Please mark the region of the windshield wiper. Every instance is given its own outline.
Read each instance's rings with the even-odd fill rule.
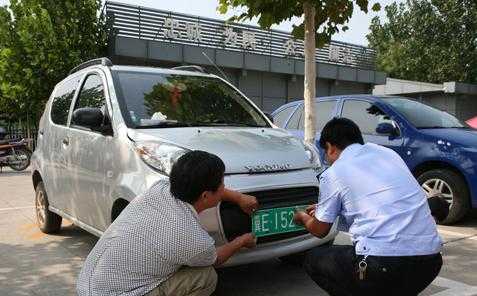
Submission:
[[[194,122],[193,125],[196,126],[237,126],[256,127],[268,127],[264,125],[262,125],[247,123],[230,122],[219,120],[215,120],[211,122]]]
[[[441,129],[446,128],[448,127],[438,126],[427,126],[425,127],[418,127],[418,129]]]
[[[162,121],[155,123],[140,125],[136,126],[137,129],[158,128],[179,127],[191,127],[192,125],[188,123],[170,120],[168,121]]]
[[[469,127],[461,126],[447,126],[449,127],[443,126],[431,126],[427,127],[418,127],[418,129],[445,129],[449,128],[456,129],[469,129]]]

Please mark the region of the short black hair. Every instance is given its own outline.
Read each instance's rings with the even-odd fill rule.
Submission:
[[[188,152],[180,157],[174,164],[171,170],[170,177],[170,190],[173,196],[178,199],[191,204],[196,202],[204,191],[216,191],[222,183],[225,170],[225,166],[222,160],[216,155],[203,151],[196,150]]]
[[[321,133],[319,144],[322,149],[326,150],[326,144],[327,142],[343,150],[348,146],[356,143],[361,144],[365,144],[360,130],[357,124],[351,120],[346,118],[335,118],[326,123]]]

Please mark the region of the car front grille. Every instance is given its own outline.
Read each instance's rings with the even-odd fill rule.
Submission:
[[[300,205],[306,205],[316,203],[318,196],[318,187],[298,187],[296,188],[290,188],[269,190],[265,191],[247,192],[247,194],[255,196],[260,204],[260,209],[264,209],[284,207]],[[220,206],[220,214],[225,235],[228,241],[230,241],[239,236],[246,233],[251,232],[251,218],[246,214],[235,204],[228,202],[222,202]],[[289,238],[305,234],[307,231],[298,231],[296,232],[273,235],[258,238],[257,244]]]

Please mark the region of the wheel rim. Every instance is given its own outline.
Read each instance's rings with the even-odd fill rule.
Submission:
[[[453,204],[454,194],[451,188],[448,183],[441,179],[435,178],[427,180],[421,185],[424,190],[426,193],[428,198],[435,196],[440,196],[447,201],[450,205],[451,208]]]
[[[20,163],[12,164],[10,167],[17,170],[22,170],[27,168],[29,164],[29,158],[27,152],[26,152],[23,150],[16,150],[15,153],[15,159]]]
[[[35,200],[36,212],[37,218],[39,225],[43,225],[45,221],[46,211],[46,200],[43,192],[41,191],[40,190],[37,194],[36,201]]]

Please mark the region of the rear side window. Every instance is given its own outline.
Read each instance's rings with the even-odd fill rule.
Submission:
[[[55,124],[62,125],[66,125],[69,111],[72,100],[77,87],[78,87],[79,79],[71,79],[62,83],[58,86],[56,91],[52,102],[51,113],[51,119]]]
[[[289,107],[288,107],[276,114],[273,119],[274,119],[274,124],[275,124],[280,127],[283,127],[289,117],[291,113],[295,108],[297,106],[291,106]]]
[[[317,131],[321,131],[326,123],[329,121],[334,113],[334,110],[336,105],[336,101],[322,101],[314,104],[315,108],[316,124],[316,129]],[[299,125],[299,129],[304,130],[304,116],[302,116]]]

